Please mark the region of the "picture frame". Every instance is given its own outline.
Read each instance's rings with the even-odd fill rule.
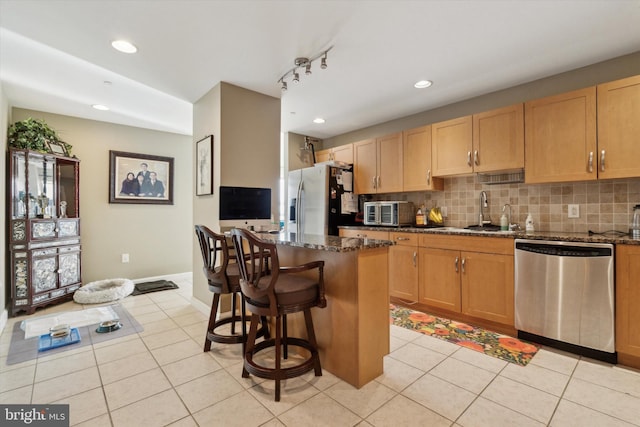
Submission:
[[[144,204],[158,204],[173,205],[173,194],[174,158],[151,155],[110,150],[109,173],[109,203]]]
[[[213,194],[213,135],[210,135],[196,142],[196,163],[195,167],[196,173],[196,178],[195,187],[197,196],[209,195]]]
[[[49,152],[52,154],[64,156],[69,156],[69,154],[67,150],[67,148],[64,144],[59,142],[55,142],[47,140],[46,143],[48,147]]]

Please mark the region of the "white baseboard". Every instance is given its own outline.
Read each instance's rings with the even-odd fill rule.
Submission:
[[[8,320],[8,312],[5,308],[0,315],[0,333],[1,335],[3,331],[7,324]]]

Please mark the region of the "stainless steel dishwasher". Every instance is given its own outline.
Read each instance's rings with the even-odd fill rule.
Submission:
[[[614,249],[612,244],[515,239],[515,325],[519,337],[613,363],[617,362],[615,347]]]

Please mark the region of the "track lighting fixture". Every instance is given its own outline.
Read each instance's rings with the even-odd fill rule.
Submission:
[[[312,75],[311,66],[314,61],[321,58],[321,62],[320,69],[327,69],[327,53],[331,50],[333,45],[326,50],[317,55],[310,58],[302,57],[295,58],[294,63],[294,67],[285,73],[277,82],[281,84],[281,88],[283,92],[287,90],[287,80],[290,76],[293,83],[299,83],[300,77],[298,69],[304,67],[305,71],[305,75]]]

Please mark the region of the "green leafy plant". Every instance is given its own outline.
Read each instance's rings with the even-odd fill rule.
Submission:
[[[44,120],[29,118],[24,120],[13,123],[8,130],[8,146],[23,149],[27,149],[44,152],[48,152],[49,148],[47,144],[47,141],[63,144],[69,153],[71,149],[71,145],[64,142],[60,139],[55,130],[48,126]]]

